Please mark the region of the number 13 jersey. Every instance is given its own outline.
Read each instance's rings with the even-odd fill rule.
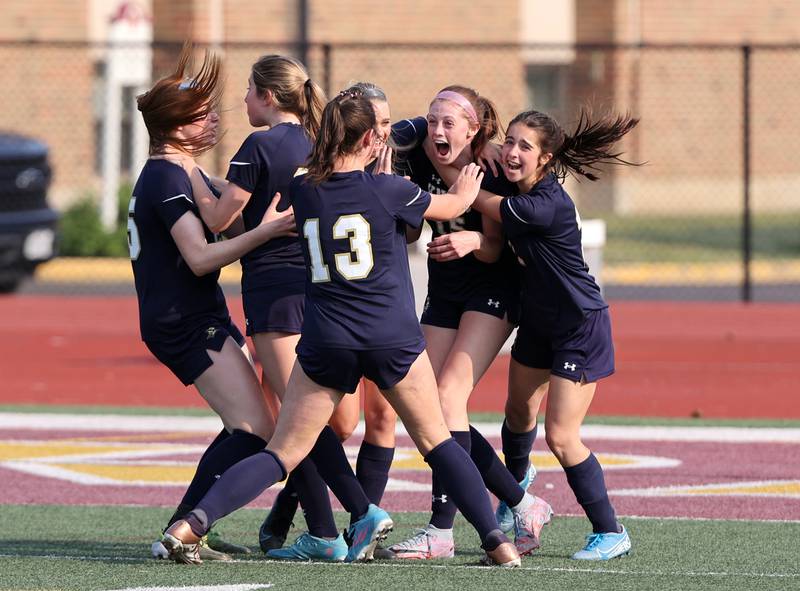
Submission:
[[[318,187],[306,181],[305,175],[295,178],[290,186],[290,194],[307,271],[306,297],[302,341],[320,346],[358,350],[385,349],[413,345],[423,339],[416,315],[405,237],[405,226],[419,227],[431,199],[430,194],[408,180],[392,175],[374,175],[361,171],[335,173]]]

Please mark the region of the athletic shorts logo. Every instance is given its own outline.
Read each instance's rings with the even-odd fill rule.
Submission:
[[[445,504],[447,503],[447,496],[448,495],[444,494],[440,497],[438,497],[434,495],[432,497],[433,502],[439,501],[440,503]]]
[[[488,307],[493,307],[498,310],[501,303],[499,300],[494,300],[490,298],[487,303]]]
[[[565,362],[564,365],[564,369],[567,370],[574,372],[576,369],[576,364],[574,363]]]
[[[219,330],[215,327],[209,327],[206,331],[206,336],[207,340],[214,338],[218,331]]]

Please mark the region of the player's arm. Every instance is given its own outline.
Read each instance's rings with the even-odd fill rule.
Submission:
[[[503,245],[502,226],[484,216],[483,223],[483,232],[464,230],[441,235],[433,239],[427,246],[428,253],[432,259],[442,262],[461,258],[471,253],[479,260],[486,263],[492,263],[498,261]]]
[[[212,232],[218,233],[226,230],[236,219],[249,201],[251,193],[231,182],[227,182],[219,198],[215,197],[207,185],[199,167],[195,166],[190,173],[190,177],[194,198],[203,220]]]
[[[424,218],[437,221],[447,221],[463,214],[473,203],[480,189],[480,185],[483,178],[483,173],[478,165],[471,163],[458,172],[447,193],[439,195],[431,195],[430,203],[424,214]]]
[[[213,272],[235,261],[245,254],[266,241],[281,236],[296,235],[293,210],[289,208],[282,212],[277,212],[276,208],[281,196],[276,193],[259,226],[229,240],[212,243],[207,243],[201,222],[191,211],[187,211],[172,225],[170,232],[184,260],[195,275],[200,276]]]

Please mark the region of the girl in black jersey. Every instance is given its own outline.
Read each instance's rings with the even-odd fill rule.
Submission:
[[[432,195],[407,180],[391,175],[365,173],[364,166],[373,159],[376,119],[372,104],[359,93],[343,93],[326,106],[307,175],[294,180],[290,190],[307,269],[307,296],[302,335],[275,432],[266,449],[227,470],[190,514],[167,530],[164,540],[174,559],[196,561],[196,543],[205,531],[218,519],[257,497],[265,488],[282,479],[307,455],[344,394],[352,391],[363,376],[374,381],[395,408],[426,461],[441,478],[465,517],[476,527],[489,563],[515,567],[520,564],[517,550],[498,529],[481,476],[462,448],[450,437],[439,407],[435,380],[416,318],[406,250],[405,225],[418,226],[424,218],[449,219],[465,211],[479,189],[481,176],[475,164],[465,167],[447,195]],[[372,505],[349,529],[351,544],[346,561],[369,560],[377,543],[394,525],[386,513]]]
[[[519,114],[512,120],[502,150],[502,166],[508,178],[516,183],[521,194],[507,198],[482,191],[474,207],[501,223],[523,268],[522,317],[512,352],[509,374],[509,405],[516,410],[517,420],[533,426],[543,396],[548,393],[545,423],[547,444],[564,469],[568,482],[593,526],[584,548],[572,556],[579,560],[606,560],[628,553],[632,545],[627,530],[618,523],[607,493],[602,469],[596,458],[580,439],[580,428],[596,389],[597,381],[614,373],[614,353],[608,307],[584,260],[581,245],[581,222],[574,203],[560,183],[567,174],[580,175],[594,181],[597,163],[631,164],[610,148],[639,122],[628,116],[595,120],[582,111],[575,131],[568,135],[553,118],[535,110]],[[451,169],[444,173],[452,178],[457,171]]]
[[[527,496],[525,490],[530,482],[528,458],[530,447],[524,449],[517,474],[512,473],[502,465],[491,446],[469,423],[467,402],[472,391],[510,335],[515,321],[518,296],[518,269],[512,253],[507,248],[498,222],[473,209],[450,221],[430,223],[434,238],[428,245],[428,293],[421,321],[429,354],[437,379],[441,404],[448,427],[455,440],[468,451],[486,479],[488,487],[506,507],[519,506],[519,519],[510,508],[497,517],[503,531],[515,530],[518,551],[525,554],[539,547],[541,527],[549,521],[552,510],[542,499]],[[450,184],[437,173],[437,167],[450,166],[457,168],[476,160],[500,129],[499,118],[492,102],[466,86],[447,86],[436,95],[430,105],[422,142],[408,149],[401,148],[417,139],[416,120],[411,122],[409,142],[400,140],[399,169],[416,183],[433,193],[445,192]],[[443,484],[433,477],[431,517],[427,526],[409,539],[390,548],[398,558],[419,559],[449,558],[454,556],[453,526],[456,509],[445,493]],[[485,189],[505,193],[513,192],[513,186],[504,178],[487,173],[481,186]]]
[[[139,305],[141,336],[150,351],[186,385],[193,384],[223,422],[224,428],[202,456],[195,475],[168,526],[188,512],[227,467],[263,448],[272,432],[273,422],[266,406],[242,336],[230,318],[218,281],[219,269],[268,240],[293,234],[294,220],[291,211],[277,213],[275,200],[252,230],[220,243],[200,218],[187,170],[193,170],[194,157],[216,144],[218,119],[215,108],[220,92],[220,60],[208,52],[195,79],[184,78],[192,48],[189,44],[183,48],[176,71],[136,99],[150,137],[150,155],[135,185],[129,207],[128,240]],[[159,541],[152,548],[155,557],[165,557],[167,553]],[[223,559],[227,556],[204,551],[205,559]]]

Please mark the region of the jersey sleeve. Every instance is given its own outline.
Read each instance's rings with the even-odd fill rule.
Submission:
[[[502,223],[506,234],[510,237],[547,228],[552,224],[555,214],[555,207],[552,199],[545,195],[535,192],[531,194],[524,194],[507,197],[502,201],[500,208]]]
[[[425,117],[418,117],[411,119],[404,119],[393,124],[391,130],[391,137],[395,144],[400,149],[405,148],[403,147],[416,145],[424,140],[427,135],[427,121]]]
[[[155,204],[155,211],[168,230],[188,211],[195,212],[195,207],[190,180],[184,171],[177,168],[162,178],[159,191],[160,195]]]
[[[248,192],[253,193],[262,171],[268,169],[267,157],[256,132],[248,136],[230,162],[226,179]]]
[[[431,202],[431,195],[412,182],[402,177],[394,175],[380,175],[374,178],[378,184],[376,192],[385,209],[396,219],[417,229],[422,223],[424,214]]]

